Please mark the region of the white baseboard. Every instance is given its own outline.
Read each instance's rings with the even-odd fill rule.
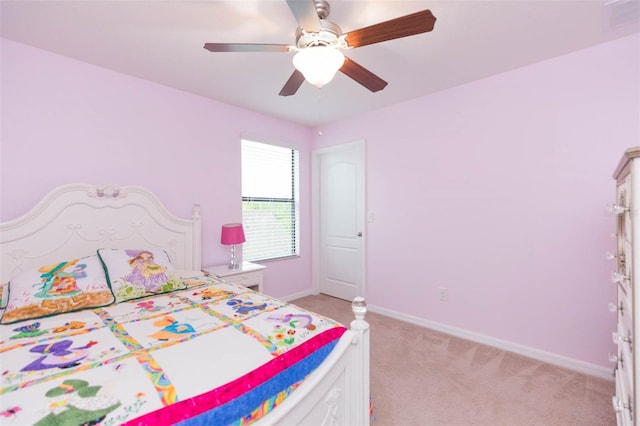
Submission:
[[[518,344],[450,326],[432,321],[384,308],[373,305],[368,305],[368,309],[372,312],[431,329],[455,336],[464,339],[491,346],[518,354],[544,362],[607,380],[613,381],[612,368],[608,368],[578,360]]]
[[[307,290],[302,292],[301,292],[290,295],[283,297],[278,297],[279,300],[282,300],[286,302],[290,302],[296,299],[300,298],[314,294],[312,290]]]

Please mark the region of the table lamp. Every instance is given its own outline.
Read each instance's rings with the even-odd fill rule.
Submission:
[[[228,269],[238,269],[240,266],[236,259],[235,252],[235,245],[240,244],[246,241],[242,224],[240,223],[231,223],[222,225],[221,238],[221,244],[226,245],[231,245],[231,259],[228,265]]]

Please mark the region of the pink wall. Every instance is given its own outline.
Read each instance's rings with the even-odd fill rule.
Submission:
[[[367,145],[367,203],[376,220],[367,227],[367,296],[370,304],[607,367],[615,319],[606,306],[616,296],[609,277],[613,265],[604,259],[604,252],[612,249],[613,219],[605,214],[605,206],[613,201],[612,172],[625,148],[640,144],[638,62],[638,35],[503,74],[323,127],[316,148],[365,138]],[[187,216],[194,201],[203,205],[203,263],[224,263],[229,252],[218,244],[219,224],[240,219],[240,136],[300,148],[302,169],[302,258],[267,264],[266,292],[279,297],[311,289],[309,143],[314,137],[310,129],[58,56],[2,39],[2,115],[0,173],[0,221],[10,220],[24,213],[54,186],[71,182],[138,184],[156,191],[173,214]],[[412,238],[393,237],[394,225],[412,223]],[[437,286],[448,286],[451,299],[446,303],[437,301]]]
[[[605,250],[615,250],[611,237],[616,222],[604,212],[614,199],[613,171],[626,148],[640,144],[639,36],[636,35],[322,127],[314,149],[365,138],[367,154],[367,205],[376,221],[367,225],[367,297],[370,304],[610,368],[607,353],[615,350],[610,336],[615,327],[615,315],[608,312],[607,303],[616,299],[610,276],[614,264],[604,259]],[[449,302],[438,301],[438,286],[449,287]],[[410,224],[410,237],[395,236],[395,228]]]
[[[219,244],[220,224],[241,220],[240,136],[300,149],[302,189],[310,187],[309,154],[310,129],[303,127],[73,60],[2,38],[1,89],[2,113],[0,175],[0,220],[7,221],[26,213],[39,199],[56,186],[76,182],[129,184],[143,186],[155,191],[171,212],[180,217],[189,217],[193,203],[201,204],[203,231],[203,264],[219,264],[228,261],[229,249]],[[265,291],[276,296],[289,295],[310,289],[310,243],[308,238],[302,238],[301,258],[269,263],[265,279]],[[302,234],[309,235],[310,190],[301,193]]]

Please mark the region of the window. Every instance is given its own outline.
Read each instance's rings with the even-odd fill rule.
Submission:
[[[242,197],[243,223],[247,241],[243,245],[243,259],[250,261],[256,261],[280,258],[298,255],[298,228],[297,224],[298,212],[297,202],[298,192],[298,151],[287,148],[245,140],[242,140]]]

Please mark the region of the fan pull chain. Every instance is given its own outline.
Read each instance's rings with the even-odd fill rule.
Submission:
[[[317,117],[318,127],[320,126],[321,120],[321,104],[322,92],[322,88],[318,88],[317,105]],[[319,127],[318,130],[318,136],[322,136],[322,132]]]

